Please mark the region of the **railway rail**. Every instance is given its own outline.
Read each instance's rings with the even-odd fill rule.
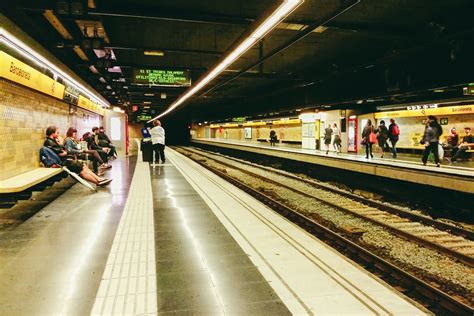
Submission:
[[[183,153],[194,154],[211,160],[225,167],[236,169],[240,172],[280,186],[299,194],[310,197],[337,209],[348,212],[353,215],[384,227],[393,233],[403,238],[431,248],[462,261],[472,267],[474,245],[471,232],[449,224],[443,223],[382,203],[370,200],[336,188],[270,168],[257,165],[230,157],[221,157],[198,150],[187,148],[178,148]],[[430,308],[438,309],[461,315],[474,315],[474,309],[470,306],[411,274],[376,255],[340,234],[318,223],[297,211],[292,209],[264,193],[255,189],[219,170],[208,165],[201,159],[192,159],[202,166],[230,182],[269,206],[282,215],[290,219],[311,233],[331,244],[375,273],[406,292],[411,292],[412,296],[419,299]],[[223,159],[229,159],[245,166],[256,167],[309,184],[320,190],[321,195],[316,197],[300,190],[283,184],[274,180],[262,177],[248,170],[223,161]],[[464,252],[456,251],[461,248]],[[438,306],[433,308],[433,303]]]
[[[474,268],[474,249],[473,232],[401,209],[401,208],[371,200],[315,181],[302,178],[291,174],[230,157],[224,157],[241,165],[245,165],[263,169],[269,172],[303,182],[310,185],[318,190],[317,195],[309,194],[301,190],[258,175],[250,171],[222,161],[211,155],[200,150],[190,150],[193,152],[215,161],[227,167],[236,169],[253,177],[258,177],[263,181],[270,182],[304,196],[315,199],[330,206],[383,227],[398,236],[443,253]]]

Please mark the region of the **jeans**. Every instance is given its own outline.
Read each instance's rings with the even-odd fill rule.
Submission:
[[[452,151],[452,153],[454,153],[451,159],[452,161],[456,161],[460,156],[465,156],[466,153],[465,152],[470,148],[467,146],[464,146],[460,147],[454,147]]]
[[[369,156],[369,154],[372,158],[373,157],[372,150],[372,146],[373,144],[368,141],[367,141],[365,145],[366,149],[366,158],[370,157]]]
[[[422,161],[425,165],[427,161],[430,153],[431,152],[433,152],[434,156],[435,163],[438,164],[439,164],[439,155],[438,150],[439,142],[430,142],[428,146],[427,145],[423,153]]]
[[[165,146],[166,145],[157,143],[158,144],[153,144],[154,158],[155,163],[159,163],[161,159],[162,164],[163,163],[165,162],[165,156],[164,152]]]
[[[392,140],[394,139],[390,140],[392,146],[391,149],[392,154],[395,159],[397,157],[396,144],[398,140]]]

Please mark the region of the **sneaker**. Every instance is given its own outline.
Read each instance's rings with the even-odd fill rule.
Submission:
[[[436,167],[440,167],[440,166],[439,162],[437,165],[436,163]]]
[[[98,186],[103,186],[108,184],[114,179],[105,179],[101,181],[98,183]]]
[[[162,160],[161,163],[164,164],[165,162],[165,160]]]
[[[95,173],[97,174],[96,175],[100,177],[104,175],[105,173],[103,171],[99,171]]]
[[[99,168],[106,169],[112,168],[112,166],[110,164],[106,163],[105,163],[101,165],[100,164]]]
[[[426,166],[426,163],[423,163],[423,166]]]

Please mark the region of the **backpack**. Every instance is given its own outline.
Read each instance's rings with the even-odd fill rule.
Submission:
[[[51,167],[55,165],[61,166],[62,164],[60,157],[51,149],[45,146],[43,146],[39,151],[39,155],[41,161],[45,167]]]
[[[400,133],[398,125],[394,124],[396,125],[393,126],[392,133],[394,136],[398,136]]]

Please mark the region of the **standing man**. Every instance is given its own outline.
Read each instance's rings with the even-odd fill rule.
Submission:
[[[161,159],[161,163],[165,163],[165,156],[164,152],[165,146],[165,130],[161,127],[161,123],[158,119],[153,122],[154,126],[150,131],[152,142],[153,149],[154,153],[154,159],[155,163],[159,163]]]
[[[392,152],[392,156],[393,158],[397,158],[396,145],[399,139],[400,129],[399,131],[399,126],[396,124],[394,118],[390,119],[390,123],[388,131],[388,137],[392,146],[391,150]]]

